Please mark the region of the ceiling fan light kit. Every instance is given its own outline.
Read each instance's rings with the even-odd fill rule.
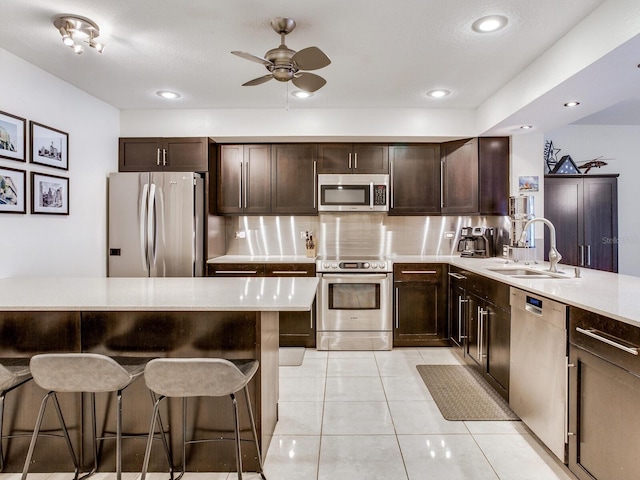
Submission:
[[[310,93],[314,92],[326,84],[326,80],[318,75],[306,71],[324,68],[332,62],[318,47],[312,46],[296,52],[285,45],[285,36],[293,31],[296,25],[293,19],[282,17],[278,17],[271,20],[271,26],[281,37],[280,46],[267,51],[263,58],[242,51],[232,51],[231,53],[240,57],[263,65],[271,73],[246,82],[242,86],[252,86],[259,85],[273,79],[283,82],[291,81],[297,88]]]
[[[60,34],[64,45],[72,48],[77,55],[83,53],[84,49],[80,42],[85,42],[99,53],[104,51],[105,45],[94,40],[101,34],[97,24],[88,18],[75,15],[64,14],[55,18],[53,23]]]

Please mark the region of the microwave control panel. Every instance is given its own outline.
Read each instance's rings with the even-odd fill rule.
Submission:
[[[374,185],[374,194],[373,205],[386,205],[387,201],[387,185]]]

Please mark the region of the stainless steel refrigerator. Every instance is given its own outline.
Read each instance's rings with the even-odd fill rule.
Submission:
[[[200,174],[189,172],[146,172],[142,173],[113,173],[109,174],[108,193],[108,277],[183,277],[202,276],[204,271],[204,249],[205,215],[204,180]]]

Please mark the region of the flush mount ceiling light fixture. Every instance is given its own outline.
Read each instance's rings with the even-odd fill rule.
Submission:
[[[532,129],[533,127],[533,125],[521,125],[520,128],[525,130]]]
[[[503,28],[507,25],[508,19],[501,15],[490,15],[477,19],[472,25],[472,29],[477,32],[481,33],[485,33],[494,32]]]
[[[181,96],[178,92],[163,90],[161,90],[156,92],[157,95],[163,98],[172,100],[180,98]]]
[[[567,107],[574,107],[580,105],[580,102],[576,101],[571,101],[564,103],[564,106]]]
[[[441,98],[449,95],[452,93],[448,90],[444,89],[435,89],[427,92],[426,95],[433,98]]]
[[[296,90],[291,93],[291,95],[297,98],[304,99],[309,98],[313,96],[313,94],[314,93],[301,90]]]
[[[98,25],[90,19],[75,15],[61,15],[56,18],[53,23],[61,35],[63,44],[72,48],[77,55],[83,53],[84,49],[80,42],[86,43],[101,54],[106,46],[102,43],[96,42],[95,39],[99,36],[100,32]]]

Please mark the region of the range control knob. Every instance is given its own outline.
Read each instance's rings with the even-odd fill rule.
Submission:
[[[370,264],[368,262],[364,262],[363,264],[363,268],[367,269],[370,268]]]
[[[335,268],[334,269],[338,268],[338,264],[336,263],[332,263],[331,266],[331,268]]]
[[[326,269],[330,268],[330,264],[328,263],[323,263],[323,265],[322,265],[324,269]]]
[[[379,263],[378,268],[383,269],[387,266],[386,265],[383,261],[382,263]]]

